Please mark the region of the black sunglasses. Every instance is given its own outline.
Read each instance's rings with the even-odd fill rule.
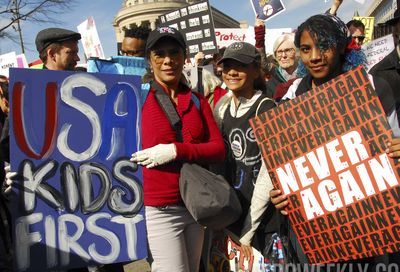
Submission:
[[[357,39],[361,41],[363,41],[365,39],[365,35],[361,35],[357,36],[352,36],[353,39]]]

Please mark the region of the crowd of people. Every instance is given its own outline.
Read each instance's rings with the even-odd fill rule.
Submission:
[[[361,21],[351,20],[346,24],[335,14],[342,1],[336,0],[327,13],[312,16],[304,21],[295,32],[281,35],[273,44],[273,55],[267,56],[265,52],[265,26],[263,21],[256,19],[255,33],[256,45],[237,41],[209,58],[200,53],[196,56],[195,65],[201,68],[212,64],[212,71],[204,69],[199,83],[204,94],[193,92],[194,87],[182,73],[187,62],[186,42],[181,33],[174,28],[164,27],[153,30],[141,26],[126,30],[120,52],[123,56],[147,59],[148,71],[143,77],[144,86],[142,92],[142,150],[132,154],[131,161],[143,166],[144,207],[149,249],[149,260],[152,271],[177,271],[186,272],[207,271],[209,261],[202,251],[206,229],[196,222],[182,202],[179,187],[180,170],[184,162],[196,163],[205,166],[222,175],[235,188],[243,209],[239,220],[226,228],[240,245],[245,258],[251,258],[254,247],[264,253],[267,245],[274,235],[278,234],[282,240],[287,240],[287,262],[308,263],[307,259],[288,221],[286,208],[290,205],[286,195],[274,187],[262,158],[260,149],[252,135],[252,129],[248,120],[301,95],[356,67],[366,65],[366,59],[360,47],[365,37],[365,28]],[[393,26],[395,50],[370,70],[370,77],[380,99],[394,136],[392,141],[387,143],[387,152],[392,159],[400,158],[400,128],[399,124],[400,94],[400,13],[397,8],[394,18],[386,23]],[[0,179],[2,183],[2,192],[0,196],[0,241],[0,271],[12,271],[12,228],[7,206],[9,202],[10,192],[17,175],[9,169],[8,82],[7,77],[0,77]],[[78,60],[78,42],[82,37],[79,33],[59,28],[49,28],[38,32],[36,39],[36,48],[43,63],[32,68],[65,71],[75,71]],[[399,252],[393,254],[352,261],[363,264],[360,271],[371,271],[375,263],[382,262],[400,264]],[[180,119],[179,131],[172,127],[159,98],[170,100]],[[121,263],[99,267],[99,271],[123,271]]]

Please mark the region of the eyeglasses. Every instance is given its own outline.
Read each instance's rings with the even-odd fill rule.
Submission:
[[[365,39],[365,35],[361,35],[357,36],[352,36],[353,39],[358,39],[359,41],[363,41]]]
[[[133,57],[144,56],[144,52],[146,51],[142,50],[129,50],[125,51],[121,49],[119,52],[120,55],[125,56],[129,56]]]
[[[295,51],[295,49],[293,48],[288,48],[284,49],[281,49],[276,51],[276,56],[278,57],[282,57],[284,52],[286,56],[287,55],[292,55]]]

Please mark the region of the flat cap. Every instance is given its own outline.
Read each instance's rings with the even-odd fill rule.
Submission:
[[[76,40],[76,41],[81,39],[81,34],[78,33],[70,30],[59,28],[49,28],[41,30],[38,34],[37,34],[35,42],[37,50],[40,53],[51,44],[53,43],[62,42],[70,40]]]

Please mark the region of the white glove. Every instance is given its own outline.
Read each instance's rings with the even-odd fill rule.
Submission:
[[[176,158],[177,154],[176,152],[176,148],[174,144],[158,144],[156,146],[139,151],[133,154],[130,161],[135,162],[148,168],[152,168],[156,166],[161,165],[168,163],[172,161]]]
[[[10,166],[9,166],[4,167],[4,168],[6,175],[5,183],[4,184],[3,191],[5,195],[9,194],[11,191],[12,185],[14,181],[12,180],[17,176],[17,172],[10,172]]]

